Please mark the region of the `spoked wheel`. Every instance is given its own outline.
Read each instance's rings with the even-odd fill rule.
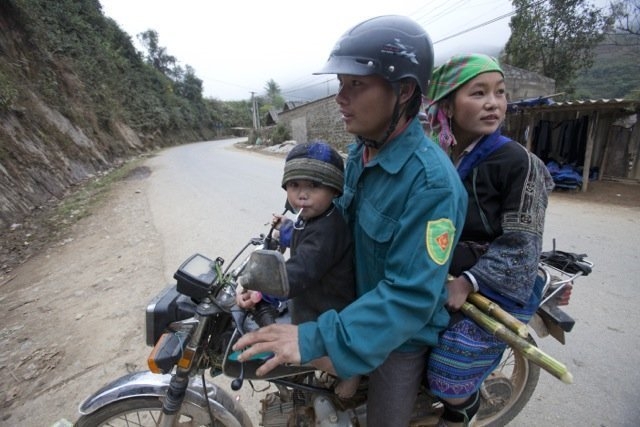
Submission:
[[[100,426],[119,427],[156,427],[162,410],[162,401],[156,397],[135,397],[128,399],[114,402],[90,414],[82,416],[75,424],[76,427],[96,427]],[[193,427],[200,426],[223,426],[223,424],[218,422],[212,423],[206,410],[185,402],[181,408],[180,414],[177,425]]]
[[[481,387],[481,405],[476,417],[478,426],[489,427],[503,426],[515,418],[528,402],[534,392],[539,378],[540,368],[509,346],[505,351],[499,365],[484,382]],[[536,345],[533,339],[530,335],[528,340],[531,344]]]

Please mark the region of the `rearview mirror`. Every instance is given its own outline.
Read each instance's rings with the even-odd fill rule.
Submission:
[[[248,289],[262,292],[266,294],[280,298],[284,298],[288,297],[289,291],[289,286],[284,256],[278,251],[261,249],[252,252],[246,265],[242,273],[238,278],[238,284]]]

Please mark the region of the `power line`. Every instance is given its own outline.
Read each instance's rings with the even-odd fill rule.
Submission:
[[[445,41],[463,34],[470,32],[488,25],[503,19],[517,14],[519,10],[514,10],[510,12],[502,15],[498,17],[494,18],[472,27],[453,34],[437,41],[433,42],[434,44]],[[547,0],[539,0],[539,1],[529,6],[530,8],[536,7],[544,3]]]
[[[453,34],[433,42],[433,44],[439,43],[450,39],[458,36],[475,30],[483,27],[500,20],[514,15],[518,12],[513,11],[498,17],[472,27],[467,29]]]
[[[449,2],[443,3],[439,5],[432,11],[428,11],[419,17],[413,18],[420,23],[425,17],[424,26],[437,21],[448,14],[459,9],[465,1],[459,0],[455,2]],[[437,10],[444,8],[444,10]]]
[[[211,81],[221,83],[226,85],[233,86],[251,91],[252,91],[256,90],[253,88],[249,88],[249,87],[234,83],[232,83],[216,79],[209,78],[206,80]]]
[[[305,85],[307,86],[302,86],[284,91],[281,91],[282,94],[300,91],[301,90],[326,84],[331,82],[335,80],[336,79],[331,78],[316,83]]]

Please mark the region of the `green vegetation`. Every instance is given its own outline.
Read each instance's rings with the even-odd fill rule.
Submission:
[[[252,130],[249,135],[248,140],[248,144],[254,145],[259,144],[267,146],[271,146],[280,144],[291,139],[291,134],[289,128],[284,124],[280,123],[275,126],[258,130]]]
[[[567,99],[579,99],[618,98],[637,99],[640,95],[640,75],[637,71],[640,61],[640,0],[614,0],[606,7],[598,8],[583,0],[512,0],[517,12],[512,18],[510,25],[512,32],[501,59],[509,64],[555,79],[557,92],[564,92]]]
[[[114,21],[104,15],[99,0],[1,0],[0,8],[0,141],[0,191],[3,195],[0,205],[0,228],[18,222],[42,206],[48,206],[68,196],[68,190],[139,154],[177,143],[207,140],[234,135],[244,135],[253,124],[252,113],[253,105],[249,100],[229,102],[203,97],[203,83],[191,66],[182,64],[161,45],[159,35],[151,29],[137,35],[145,51],[141,52],[134,47],[132,40]],[[278,85],[272,81],[271,89],[264,101],[258,97],[258,106],[265,102],[282,106]],[[84,215],[83,210],[74,207],[72,198],[70,207],[51,218],[66,218],[69,210],[76,217]],[[279,129],[275,139],[284,138],[285,132]]]
[[[574,91],[573,82],[579,70],[592,67],[594,54],[593,49],[602,41],[614,22],[612,15],[591,5],[585,0],[512,0],[517,12],[510,21],[511,35],[505,47],[505,62],[514,66],[536,72],[556,80],[556,90],[570,93]]]
[[[87,117],[81,118],[88,110],[94,112],[99,127],[108,128],[110,122],[120,120],[139,132],[177,133],[184,131],[219,132],[226,128],[250,124],[250,115],[233,114],[221,115],[214,102],[202,98],[202,82],[189,65],[183,67],[159,45],[157,32],[149,30],[139,36],[148,51],[146,55],[136,51],[129,36],[111,19],[104,16],[98,0],[7,0],[3,7],[9,14],[8,18],[28,34],[32,49],[25,60],[12,64],[20,70],[8,85],[6,81],[7,66],[0,67],[0,106],[9,104],[15,99],[6,88],[33,88],[52,106],[77,122],[87,121]]]
[[[640,0],[620,0],[611,4],[611,11],[614,21],[612,33],[607,35],[605,39],[595,50],[595,57],[593,67],[579,72],[575,82],[577,98],[615,98],[640,99],[640,74],[638,70],[640,63]]]
[[[12,83],[10,78],[0,69],[0,111],[6,111],[13,103],[17,96],[17,91]]]
[[[616,37],[609,37],[602,45],[597,48],[593,66],[589,69],[579,72],[575,81],[575,98],[584,99],[616,98],[637,99],[640,94],[640,74],[637,69],[640,64],[640,47],[633,48],[620,46],[615,40],[623,37],[620,35]]]
[[[261,113],[263,109],[267,111],[272,108],[279,111],[284,107],[285,101],[281,94],[281,89],[279,85],[271,78],[266,84],[264,89],[266,94],[264,98],[260,101],[264,104],[261,108]]]

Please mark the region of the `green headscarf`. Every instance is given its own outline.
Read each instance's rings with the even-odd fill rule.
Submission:
[[[471,54],[467,55],[457,55],[452,57],[445,63],[434,70],[428,91],[428,96],[429,104],[440,100],[466,83],[480,74],[488,72],[500,72],[504,77],[504,73],[496,59],[490,56],[482,54]]]
[[[456,144],[450,129],[446,115],[439,109],[438,102],[480,74],[488,72],[498,72],[505,76],[496,58],[483,54],[454,55],[446,62],[435,69],[428,90],[426,111],[432,131],[432,138],[440,143],[443,149],[448,152],[450,146]]]

